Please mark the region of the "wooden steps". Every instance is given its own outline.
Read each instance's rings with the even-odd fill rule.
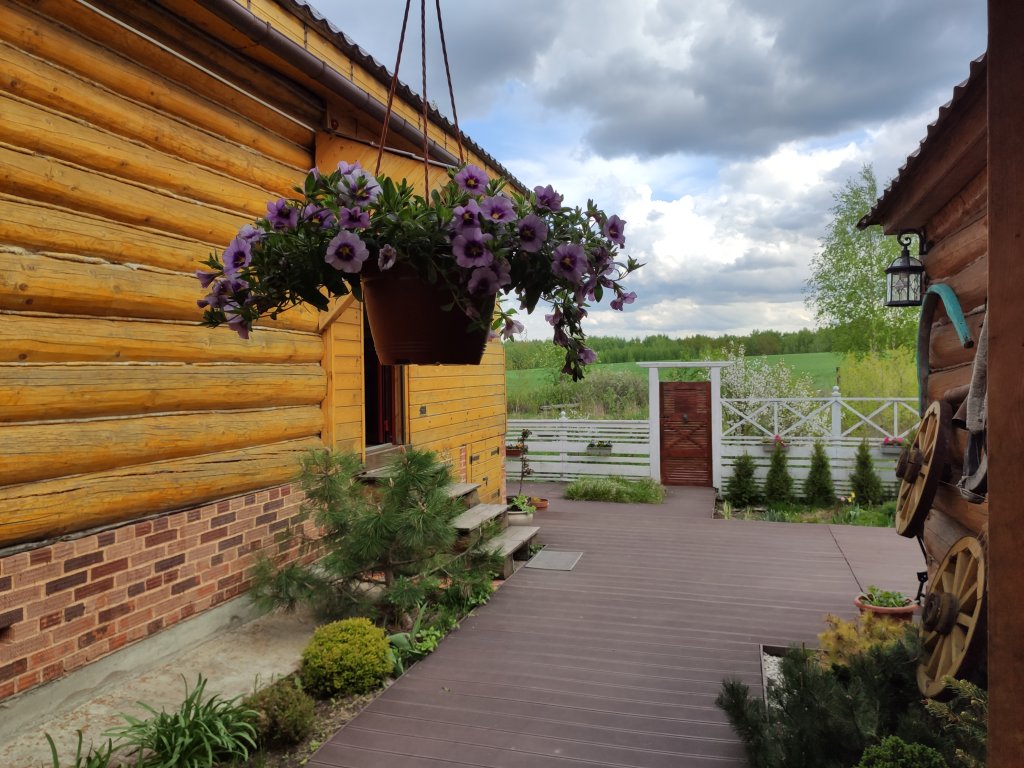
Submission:
[[[471,532],[492,521],[499,521],[504,529],[508,521],[507,505],[499,504],[476,504],[452,520],[452,525],[462,534]]]
[[[526,557],[517,557],[517,555],[526,553],[530,544],[536,537],[540,530],[537,526],[516,525],[509,527],[485,544],[490,550],[499,554],[504,558],[502,578],[509,578],[515,570],[515,560],[526,560]]]

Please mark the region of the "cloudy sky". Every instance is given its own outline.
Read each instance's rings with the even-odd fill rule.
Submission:
[[[743,333],[755,328],[793,330],[814,324],[802,298],[810,261],[828,222],[833,193],[864,164],[872,163],[882,184],[893,177],[986,45],[985,3],[960,0],[519,0],[503,3],[441,0],[461,128],[529,187],[550,183],[574,205],[592,198],[606,211],[626,219],[626,250],[647,265],[629,279],[640,298],[623,313],[594,309],[586,327],[589,334],[626,336]],[[311,0],[313,6],[372,56],[393,69],[404,4],[398,0]],[[428,2],[428,74],[428,98],[450,115],[433,11]],[[401,77],[419,90],[420,75],[418,3],[414,3]],[[529,338],[548,337],[542,317],[527,322]]]

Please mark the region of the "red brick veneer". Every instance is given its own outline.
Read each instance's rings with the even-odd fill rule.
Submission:
[[[250,585],[248,572],[259,550],[291,560],[299,556],[297,538],[287,539],[280,534],[297,522],[302,493],[287,485],[227,500],[41,546],[0,557],[0,700],[50,681],[243,593]]]

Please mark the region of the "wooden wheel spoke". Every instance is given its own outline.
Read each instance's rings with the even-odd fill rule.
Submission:
[[[971,599],[977,600],[978,588],[977,572],[968,576],[959,587],[956,592],[959,602],[962,604]]]
[[[953,648],[952,636],[946,636],[945,641],[941,644],[939,656],[940,658],[940,670],[943,675],[948,674],[954,671],[953,664],[954,653]]]
[[[959,589],[965,579],[968,567],[968,558],[962,553],[956,557],[953,578],[953,588],[949,591],[954,594],[959,594]]]
[[[926,667],[926,673],[929,678],[934,679],[937,677],[941,656],[945,645],[942,641],[942,637],[939,636],[940,641],[935,648],[928,660]]]
[[[922,646],[925,651],[932,651],[937,645],[941,636],[936,632],[932,632],[925,635]]]
[[[954,626],[950,634],[950,642],[952,653],[952,658],[958,661],[963,655],[966,649],[967,632],[962,627],[958,626]]]

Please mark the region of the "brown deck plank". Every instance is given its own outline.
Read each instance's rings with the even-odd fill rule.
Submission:
[[[714,703],[722,678],[737,677],[760,689],[759,644],[815,643],[826,611],[852,618],[854,594],[869,583],[911,592],[921,560],[914,543],[887,530],[710,519],[714,495],[707,489],[671,489],[666,504],[654,507],[570,502],[560,498],[560,486],[544,484],[534,493],[553,499],[550,508],[533,518],[541,527],[540,540],[553,549],[585,552],[573,571],[521,570],[441,644],[435,653],[412,668],[315,754],[309,765],[330,768],[439,768],[443,766],[479,766],[487,768],[584,768],[588,766],[729,768],[745,766],[742,747]]]

